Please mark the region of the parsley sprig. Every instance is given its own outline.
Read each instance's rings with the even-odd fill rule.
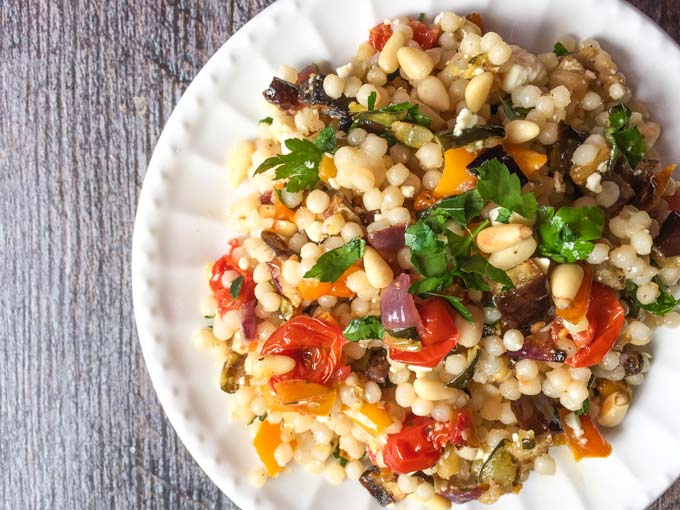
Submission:
[[[363,257],[366,243],[363,239],[355,238],[344,245],[329,251],[322,255],[311,269],[305,273],[304,278],[316,278],[322,282],[334,282],[353,264]]]
[[[611,147],[611,153],[608,168],[609,171],[613,170],[620,157],[623,156],[631,169],[635,170],[644,157],[647,151],[646,143],[637,126],[628,127],[632,114],[631,110],[623,102],[609,109],[609,116],[610,126],[605,132],[605,136]]]
[[[313,141],[292,138],[285,141],[285,146],[291,152],[266,159],[255,171],[256,175],[275,167],[275,180],[288,179],[284,189],[289,192],[297,192],[307,189],[313,189],[319,181],[319,164],[325,152],[333,153],[337,147],[337,141],[333,127],[329,126],[321,131]]]

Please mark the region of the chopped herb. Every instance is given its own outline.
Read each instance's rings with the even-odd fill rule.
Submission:
[[[611,153],[608,168],[611,172],[619,159],[622,155],[632,170],[635,170],[644,157],[647,151],[647,147],[644,139],[637,126],[627,127],[632,116],[632,112],[623,102],[609,109],[609,116],[610,126],[605,132],[605,136],[611,146]]]
[[[496,159],[492,159],[483,163],[478,169],[479,177],[477,189],[483,199],[491,201],[504,208],[514,211],[528,219],[532,219],[536,216],[537,205],[536,198],[532,193],[522,194],[520,181],[517,175],[510,173],[508,167]]]
[[[289,149],[289,154],[283,154],[266,159],[255,171],[256,175],[275,167],[275,180],[288,179],[285,187],[286,191],[293,193],[306,189],[313,189],[319,181],[318,173],[319,164],[325,152],[333,152],[337,146],[337,142],[333,128],[329,126],[320,132],[314,141],[293,138],[285,140],[285,146]]]
[[[429,277],[414,283],[409,287],[408,292],[415,295],[426,295],[440,292],[451,286],[454,275],[451,271],[447,273],[443,273],[437,276]]]
[[[483,125],[469,128],[462,131],[461,133],[457,134],[452,130],[441,132],[437,134],[437,138],[442,146],[447,149],[462,147],[481,140],[485,140],[491,138],[503,138],[505,135],[505,129],[501,126],[489,126]]]
[[[266,117],[259,120],[259,123],[270,125],[273,123],[273,118],[271,117]]]
[[[435,292],[428,292],[427,295],[439,297],[444,299],[466,320],[470,322],[475,322],[472,316],[462,302],[462,298],[455,296],[433,293]]]
[[[432,121],[430,118],[420,112],[418,105],[408,102],[404,102],[393,105],[389,105],[379,109],[370,109],[358,113],[353,116],[355,120],[353,126],[355,126],[361,121],[372,121],[389,129],[394,122],[409,122],[427,127],[429,127]]]
[[[352,319],[343,331],[344,336],[351,342],[356,342],[361,340],[374,339],[382,339],[384,335],[384,329],[380,317],[373,315],[369,316],[353,319]]]
[[[258,416],[259,421],[262,422],[267,418],[267,413],[264,414],[260,416]]]
[[[500,223],[509,224],[512,215],[512,211],[506,208],[502,207],[498,210],[497,218],[496,216],[496,221]]]
[[[627,281],[623,294],[631,304],[638,308],[641,308],[658,316],[663,316],[673,311],[680,306],[680,299],[675,299],[667,287],[657,280],[656,282],[659,287],[659,296],[655,302],[648,304],[641,304],[637,298],[637,291],[638,287],[632,281]]]
[[[338,445],[332,454],[335,459],[337,459],[342,467],[345,467],[348,462],[346,458],[342,456],[341,451],[339,445]]]
[[[420,274],[427,277],[436,276],[447,271],[449,262],[448,251],[446,243],[438,239],[437,235],[427,223],[419,221],[405,229],[405,244],[411,249],[411,261]]]
[[[479,254],[476,254],[471,256],[458,258],[459,270],[463,273],[462,276],[467,288],[482,290],[490,290],[489,285],[484,281],[482,277],[486,277],[501,284],[505,290],[514,286],[512,281],[504,271],[494,266]]]
[[[580,416],[585,415],[589,413],[590,406],[590,402],[589,399],[587,399],[583,401],[582,408],[574,412],[578,416]]]
[[[557,42],[554,46],[554,53],[559,57],[570,55],[571,53],[561,42]]]
[[[539,253],[559,263],[567,262],[572,263],[579,260],[586,260],[594,248],[592,241],[601,238],[604,226],[604,215],[600,207],[562,207],[555,214],[555,209],[551,207],[539,207],[538,219]]]
[[[418,21],[423,22],[426,18],[426,13],[422,12],[421,12],[418,17]]]
[[[440,232],[444,230],[446,221],[450,219],[454,221],[460,226],[465,227],[472,218],[479,216],[484,206],[484,202],[478,190],[474,189],[457,196],[446,198],[438,203],[436,207],[428,211],[424,217],[428,219],[428,224]]]
[[[204,318],[207,319],[213,319],[215,318],[215,314],[211,314],[213,315],[204,315]]]
[[[377,94],[374,90],[373,92],[371,92],[368,98],[367,105],[368,110],[374,110],[376,101],[377,99]]]
[[[329,251],[321,256],[310,270],[305,273],[304,278],[316,278],[323,282],[335,282],[350,266],[363,257],[366,242],[362,239],[356,238],[338,248]]]
[[[516,107],[501,97],[499,98],[505,117],[509,120],[513,120],[524,119],[526,116],[533,108]]]
[[[244,280],[243,276],[240,275],[231,282],[229,292],[233,299],[238,299]]]

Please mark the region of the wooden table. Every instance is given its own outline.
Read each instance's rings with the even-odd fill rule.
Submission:
[[[2,190],[0,232],[1,319],[0,324],[0,502],[7,509],[236,509],[202,472],[178,440],[161,409],[144,366],[133,322],[130,274],[130,246],[136,203],[149,157],[163,125],[188,84],[211,55],[231,34],[272,0],[3,0],[0,6],[0,177]],[[675,0],[637,0],[633,2],[680,40],[680,4]],[[651,508],[658,510],[680,509],[680,481]]]

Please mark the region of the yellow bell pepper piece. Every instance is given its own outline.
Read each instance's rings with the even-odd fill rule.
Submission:
[[[364,402],[359,409],[355,409],[344,406],[343,410],[355,423],[363,428],[373,436],[377,437],[384,433],[385,429],[391,425],[393,421],[391,417],[384,407],[378,404],[372,404]]]
[[[279,445],[283,442],[281,438],[281,424],[273,424],[266,420],[261,423],[253,442],[253,444],[260,458],[269,477],[274,477],[278,475],[282,469],[278,464],[274,456],[274,452]]]
[[[268,410],[276,412],[296,412],[309,415],[326,416],[330,414],[337,397],[337,390],[322,385],[301,380],[279,381],[274,386],[274,390],[268,385],[261,388]]]
[[[329,179],[335,177],[337,174],[337,169],[334,163],[334,159],[323,154],[323,156],[319,165],[319,179],[324,182],[328,183]]]
[[[508,144],[504,144],[504,148],[517,164],[522,172],[527,178],[531,178],[533,174],[545,165],[548,159],[546,154],[543,154],[518,145]]]
[[[433,192],[434,197],[441,198],[453,195],[458,195],[474,188],[477,184],[477,177],[467,170],[467,166],[476,158],[476,154],[468,151],[463,147],[447,150],[444,155],[445,161],[444,169],[442,177],[439,183]]]

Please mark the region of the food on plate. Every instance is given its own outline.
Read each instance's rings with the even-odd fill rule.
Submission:
[[[484,28],[481,16],[443,12],[432,21],[399,16],[373,27],[350,61],[330,73],[313,64],[298,70],[285,65],[264,92],[269,112],[259,123],[259,138],[236,144],[228,158],[228,176],[239,197],[230,207],[230,224],[238,233],[208,270],[204,314],[210,323],[198,337],[219,353],[221,390],[231,394],[231,418],[246,423],[263,466],[250,476],[257,487],[296,464],[335,483],[356,479],[384,506],[410,497],[439,507],[475,500],[491,504],[505,493],[518,492],[532,471],[549,476],[557,469],[549,448],[565,443],[577,459],[610,455],[606,429],[621,425],[650,366],[649,345],[654,327],[680,325],[675,294],[680,274],[680,202],[673,169],[655,149],[661,130],[632,92],[610,56],[595,40],[560,39],[550,51],[534,55]]]

